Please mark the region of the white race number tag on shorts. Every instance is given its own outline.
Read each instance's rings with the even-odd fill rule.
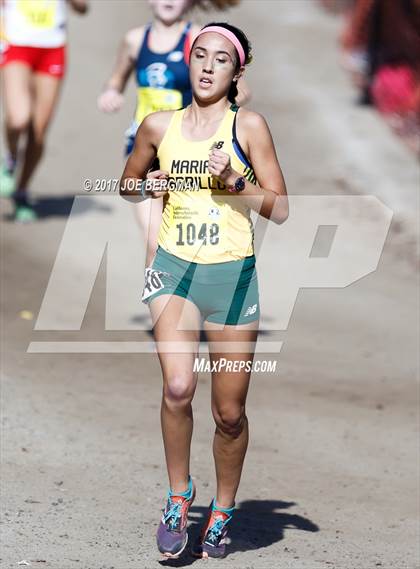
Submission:
[[[150,296],[165,287],[161,280],[160,276],[167,273],[147,267],[145,270],[145,279],[144,288],[142,296],[142,301],[146,300]]]

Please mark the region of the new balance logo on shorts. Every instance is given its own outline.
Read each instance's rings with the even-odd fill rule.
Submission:
[[[257,309],[257,304],[253,304],[255,305],[250,306],[247,308],[245,313],[244,316],[245,317],[249,316],[255,313]]]

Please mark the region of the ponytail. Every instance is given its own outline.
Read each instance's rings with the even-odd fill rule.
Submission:
[[[236,102],[236,98],[238,95],[237,81],[232,81],[228,94],[228,99],[231,103],[235,104]]]

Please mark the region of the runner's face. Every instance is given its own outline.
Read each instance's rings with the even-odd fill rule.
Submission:
[[[222,97],[227,95],[233,79],[237,79],[240,74],[236,72],[237,58],[236,49],[230,41],[218,33],[209,32],[200,36],[195,43],[190,58],[190,78],[194,95],[203,100],[218,100]]]
[[[168,25],[173,23],[182,18],[191,6],[193,0],[149,0],[149,4],[155,17]]]

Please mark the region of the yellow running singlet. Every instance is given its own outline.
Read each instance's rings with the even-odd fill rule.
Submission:
[[[253,254],[253,227],[249,209],[239,195],[229,192],[225,186],[208,173],[208,157],[212,144],[216,143],[218,148],[230,155],[232,168],[252,182],[257,182],[252,168],[241,150],[234,134],[237,106],[232,105],[226,112],[216,133],[211,138],[201,141],[192,141],[183,137],[181,127],[185,108],[174,112],[157,153],[161,169],[169,172],[169,190],[164,197],[164,206],[158,239],[158,244],[167,251],[185,260],[205,264],[225,262],[241,259]]]

